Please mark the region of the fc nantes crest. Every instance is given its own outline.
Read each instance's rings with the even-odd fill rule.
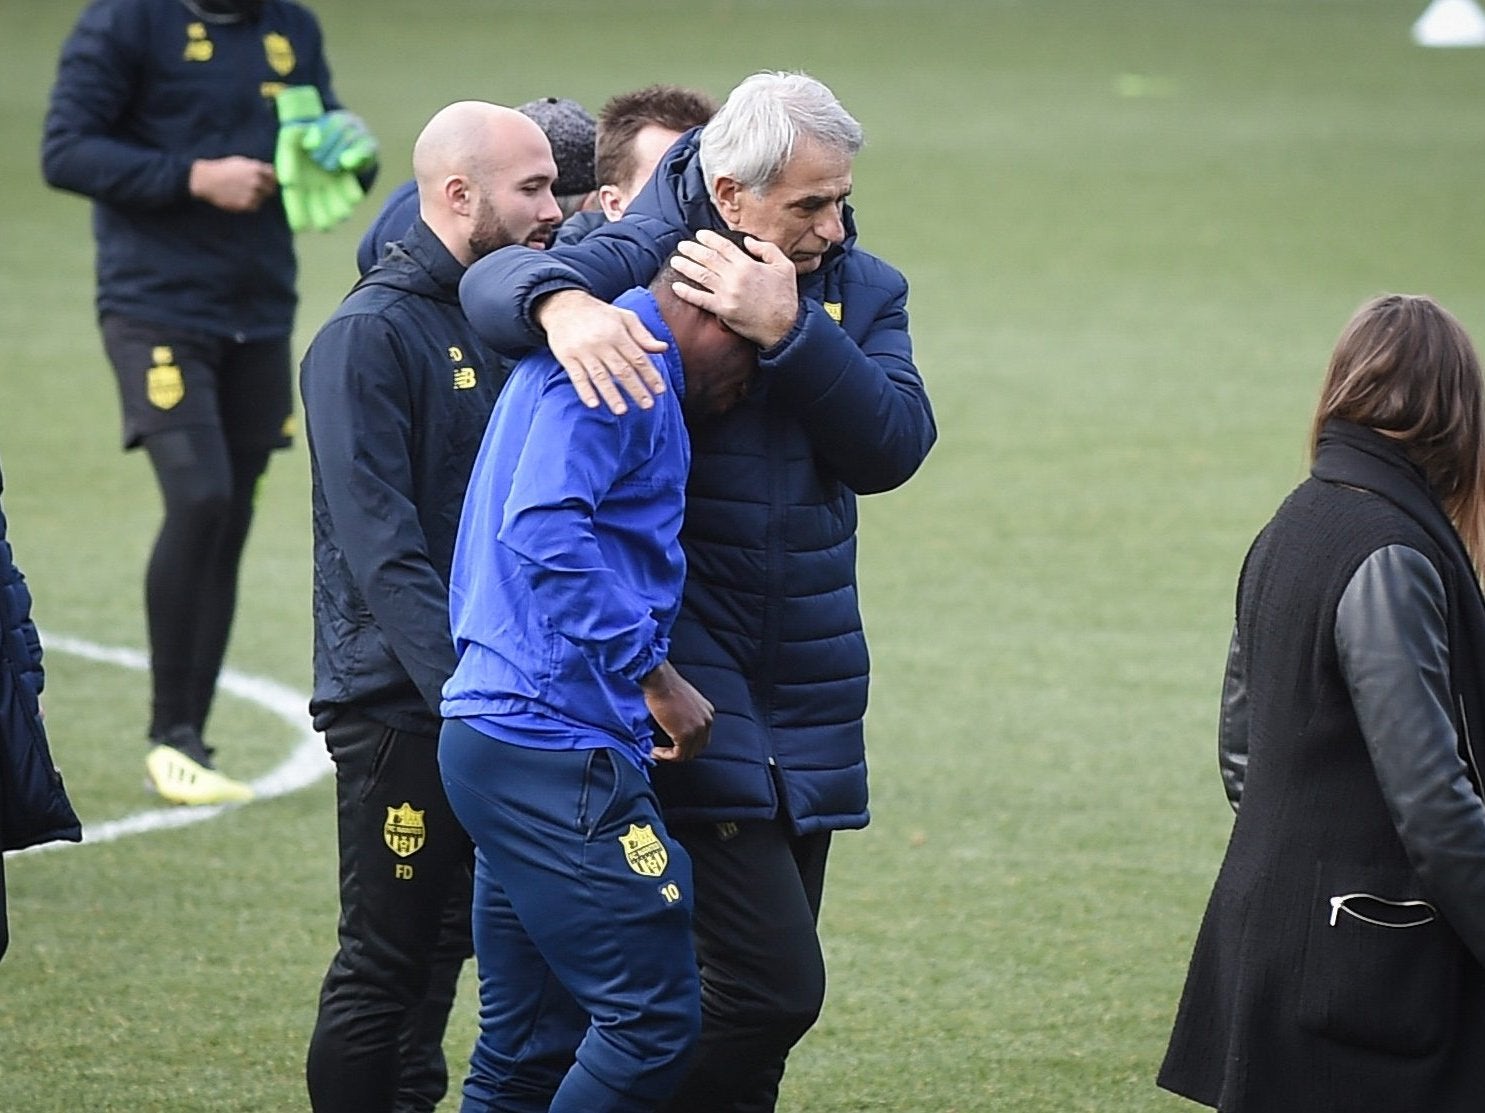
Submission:
[[[155,346],[152,351],[153,366],[146,372],[146,391],[149,402],[156,408],[162,410],[172,409],[183,399],[185,388],[182,374],[179,367],[174,363],[173,352],[169,346]]]
[[[280,77],[286,77],[293,71],[296,61],[292,45],[286,37],[278,33],[271,33],[264,36],[265,53],[270,66]]]
[[[668,864],[668,851],[655,835],[651,825],[642,826],[631,823],[628,833],[619,837],[629,867],[635,872],[644,876],[655,877],[663,873]]]
[[[425,812],[413,809],[407,801],[399,808],[388,807],[383,832],[385,844],[399,857],[408,857],[420,850],[424,844],[426,837],[424,818]]]

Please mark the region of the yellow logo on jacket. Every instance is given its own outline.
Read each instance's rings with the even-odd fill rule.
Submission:
[[[269,65],[280,77],[287,77],[296,66],[296,60],[292,45],[286,37],[276,32],[264,36],[264,46]]]
[[[628,865],[634,872],[643,876],[656,877],[663,873],[668,864],[668,853],[666,847],[656,836],[651,825],[640,825],[631,823],[628,833],[619,837]]]
[[[183,51],[183,59],[192,62],[209,62],[214,54],[214,46],[207,37],[207,30],[204,24],[200,22],[192,22],[187,25],[186,30],[187,41]]]
[[[151,405],[160,410],[170,410],[184,398],[185,388],[182,372],[174,362],[173,348],[162,345],[152,348],[152,366],[146,373],[146,395]]]
[[[426,841],[425,811],[413,809],[408,801],[398,808],[388,807],[383,832],[384,841],[390,850],[400,857],[409,857],[421,849]]]
[[[838,302],[823,302],[823,308],[829,317],[838,324],[842,321],[842,303]]]
[[[465,363],[465,354],[459,345],[449,345],[446,350],[449,358],[454,365],[453,370],[453,386],[455,390],[467,390],[472,389],[478,385],[478,375],[475,368]]]

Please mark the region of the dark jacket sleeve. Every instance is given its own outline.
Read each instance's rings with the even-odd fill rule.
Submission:
[[[816,454],[826,469],[859,495],[891,490],[905,482],[925,459],[936,438],[936,425],[923,382],[913,360],[908,324],[906,280],[883,263],[875,263],[882,275],[870,289],[881,302],[857,341],[818,304],[804,299],[794,331],[777,345],[760,354],[760,367],[774,376],[770,388],[786,400],[807,431]]]
[[[0,595],[4,596],[0,614],[0,620],[15,637],[7,646],[16,649],[13,654],[8,652],[9,663],[25,681],[30,692],[39,695],[44,689],[43,652],[38,632],[31,615],[31,595],[23,574],[14,561],[11,547],[6,537],[7,525],[4,513],[0,508]],[[0,491],[4,481],[0,480]]]
[[[1428,897],[1481,963],[1485,963],[1485,804],[1474,790],[1459,750],[1451,693],[1445,590],[1436,569],[1419,551],[1395,544],[1374,553],[1357,569],[1340,600],[1335,621],[1335,638],[1341,669],[1347,682],[1360,727],[1396,830]]]
[[[447,586],[433,565],[417,506],[412,453],[415,407],[404,368],[405,353],[395,328],[376,314],[336,317],[317,334],[301,364],[301,385],[308,438],[337,545],[360,594],[386,641],[435,714],[439,711],[442,687],[455,665],[449,621]]]
[[[186,150],[167,151],[132,142],[117,135],[117,126],[134,96],[135,75],[147,64],[148,46],[140,40],[149,28],[134,25],[117,6],[97,4],[87,7],[63,47],[43,129],[42,170],[48,185],[122,206],[160,209],[188,198],[192,157]]]
[[[535,303],[542,297],[563,289],[580,288],[607,302],[636,286],[647,286],[686,233],[656,217],[632,214],[594,231],[579,243],[555,247],[545,251],[516,246],[503,247],[471,265],[460,284],[460,297],[467,319],[485,342],[502,354],[512,358],[543,344],[543,333],[530,315]]]
[[[1249,730],[1250,726],[1247,673],[1245,656],[1235,626],[1231,638],[1222,693],[1218,738],[1219,765],[1226,795],[1234,811],[1239,809],[1246,775],[1249,751]]]
[[[8,540],[4,512],[0,508],[0,850],[16,850],[55,840],[79,841],[82,828],[66,794],[62,779],[52,760],[38,701],[43,679],[41,645],[30,613],[31,599],[24,577],[14,561]]]

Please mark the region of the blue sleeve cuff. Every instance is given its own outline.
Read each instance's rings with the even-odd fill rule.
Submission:
[[[669,651],[669,637],[659,637],[620,670],[620,675],[637,684],[647,675],[662,664],[667,659]]]

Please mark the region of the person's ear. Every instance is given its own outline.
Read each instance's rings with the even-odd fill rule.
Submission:
[[[597,192],[600,209],[608,221],[617,221],[622,215],[625,207],[622,195],[617,186],[606,184],[599,187]]]
[[[451,175],[443,180],[443,196],[448,209],[457,216],[468,217],[473,213],[475,202],[469,181],[461,175]]]
[[[740,208],[738,204],[738,198],[744,187],[735,179],[725,176],[719,176],[714,182],[714,194],[716,207],[726,223],[731,227],[735,227],[740,215]]]

